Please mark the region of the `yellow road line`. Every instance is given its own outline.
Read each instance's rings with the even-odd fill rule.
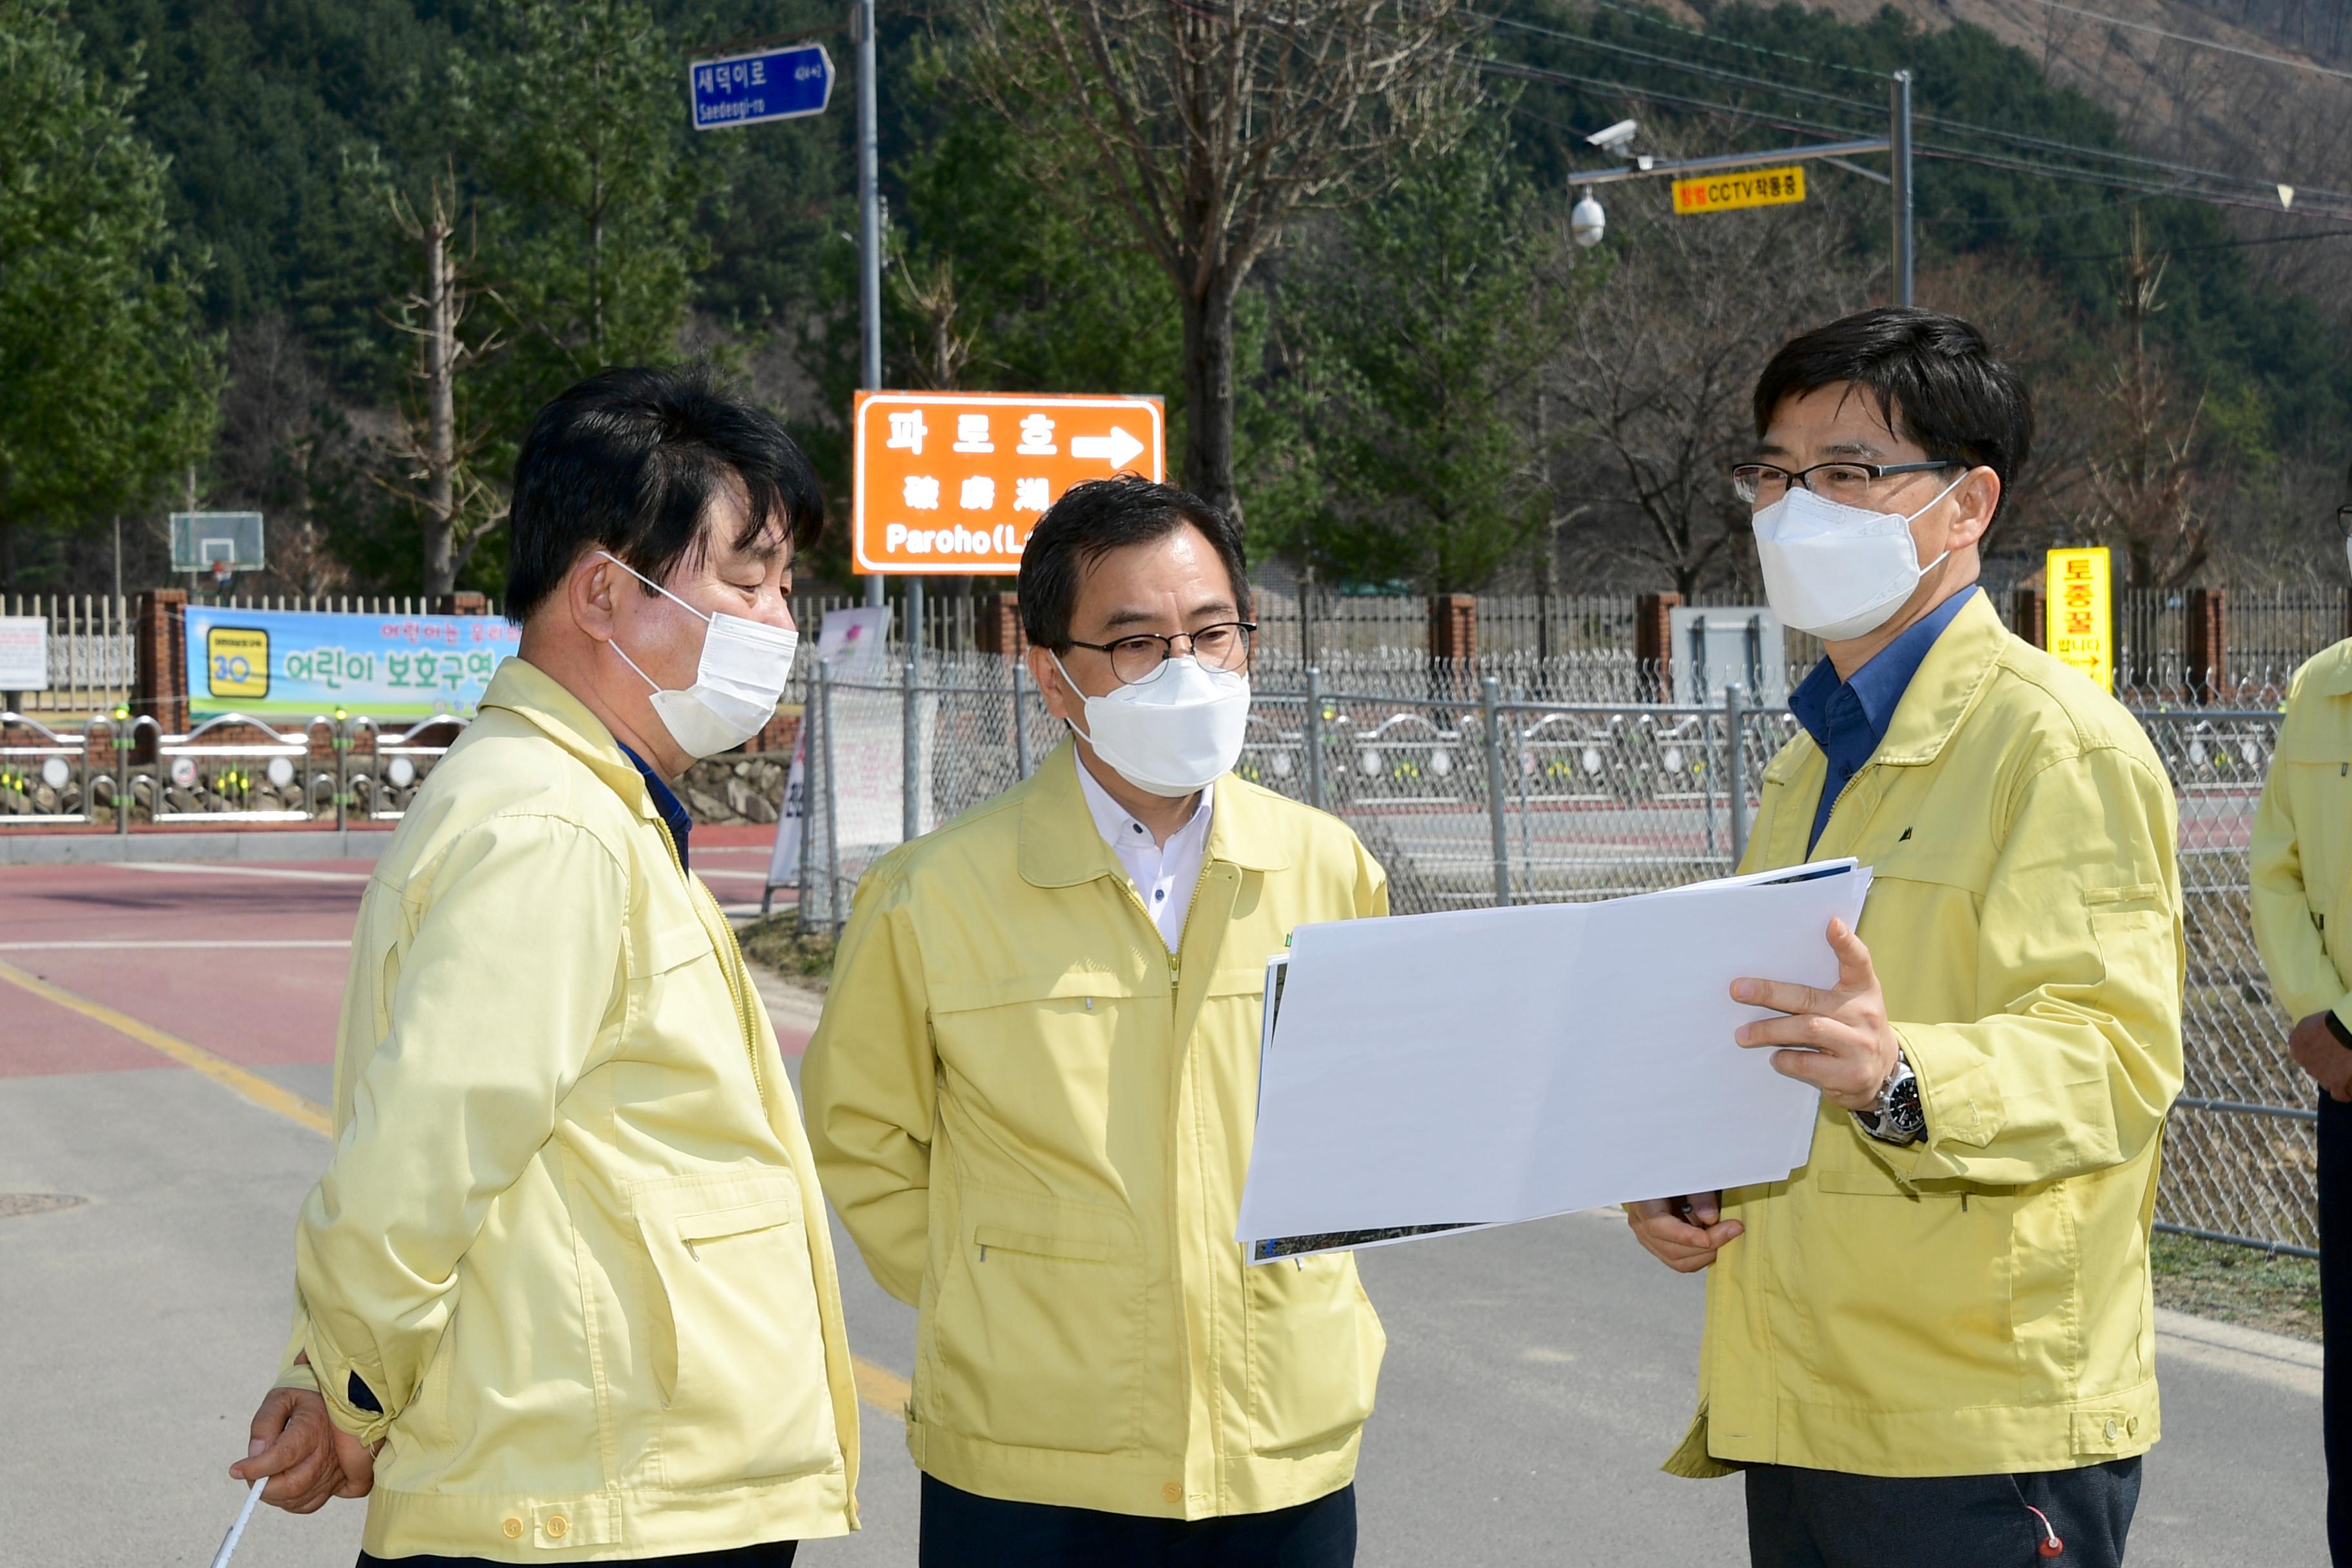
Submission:
[[[248,1101],[322,1135],[332,1136],[331,1121],[328,1110],[213,1053],[107,1005],[85,998],[1,961],[0,980],[109,1027],[223,1085]],[[853,1354],[853,1374],[860,1398],[883,1415],[900,1420],[911,1392],[908,1382],[885,1368]]]
[[[911,1396],[909,1382],[888,1370],[854,1354],[852,1358],[854,1379],[860,1398],[877,1411],[893,1419],[903,1421],[906,1407]]]
[[[220,1057],[107,1005],[86,998],[0,961],[0,979],[112,1029],[215,1081],[252,1103],[323,1135],[331,1135],[331,1122],[328,1110]]]

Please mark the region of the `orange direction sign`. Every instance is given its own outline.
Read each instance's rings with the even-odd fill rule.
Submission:
[[[1804,201],[1806,195],[1804,172],[1801,164],[1778,168],[1745,171],[1683,179],[1673,182],[1674,210],[1683,216]]]
[[[854,410],[853,561],[857,574],[1011,574],[1017,572],[1028,534],[1045,510],[1074,484],[1129,471],[1156,481],[1164,479],[1164,410],[1158,397],[861,391]]]

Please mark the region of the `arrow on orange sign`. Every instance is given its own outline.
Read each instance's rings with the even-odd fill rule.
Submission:
[[[1123,468],[1145,449],[1144,445],[1119,426],[1114,426],[1108,436],[1096,437],[1081,436],[1071,437],[1070,454],[1076,458],[1105,458],[1113,469]]]

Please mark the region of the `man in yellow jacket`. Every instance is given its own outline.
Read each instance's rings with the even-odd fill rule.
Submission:
[[[2318,1201],[2323,1324],[2352,1335],[2352,950],[2338,957],[2344,931],[2352,931],[2352,639],[2326,649],[2298,670],[2291,685],[2271,769],[2253,826],[2250,868],[2254,932],[2275,996],[2295,1023],[2286,1044],[2292,1059],[2313,1078],[2318,1089]],[[2352,1363],[2330,1353],[2324,1370],[2324,1442],[2328,1466],[2327,1532],[2334,1562],[2352,1564]],[[2352,556],[2352,504],[2336,512]]]
[[[821,489],[779,423],[689,374],[620,369],[578,384],[538,415],[516,467],[508,599],[522,647],[493,677],[476,719],[421,789],[379,861],[360,911],[337,1049],[334,1152],[297,1226],[296,1317],[279,1386],[262,1405],[238,1478],[273,1477],[265,1498],[304,1511],[336,1493],[370,1496],[362,1563],[661,1562],[783,1568],[800,1540],[854,1529],[857,1415],[822,1195],[775,1040],[719,908],[688,869],[690,823],[668,784],[696,759],[737,746],[772,717],[792,661],[791,557],[822,520]]]
[[[1739,1042],[1822,1092],[1810,1162],[1783,1183],[1628,1205],[1643,1245],[1678,1270],[1710,1268],[1696,1419],[1666,1468],[1694,1478],[1745,1471],[1752,1560],[1762,1568],[1977,1568],[2032,1563],[2053,1540],[2083,1568],[2121,1563],[2145,1452],[2159,1436],[2147,1245],[2163,1120],[2181,1081],[2182,933],[2173,791],[2143,731],[2109,695],[2008,633],[1977,588],[1978,548],[2031,445],[2027,393],[1966,322],[1925,311],[1885,308],[1844,319],[1790,342],[1763,371],[1753,397],[1758,447],[1731,480],[1750,506],[1766,592],[1780,620],[1822,638],[1827,656],[1790,701],[1804,730],[1767,769],[1747,869],[1853,855],[1876,872],[1858,931],[1829,928],[1842,978],[1827,992],[1758,977],[1735,984],[1734,996],[1781,1015],[1742,1026]]]
[[[1250,1266],[1234,1235],[1253,1131],[1264,968],[1297,924],[1386,913],[1383,874],[1344,825],[1233,776],[1248,710],[1252,630],[1239,529],[1213,508],[1169,487],[1124,479],[1076,486],[1043,517],[1025,546],[1018,589],[1034,673],[1049,709],[1076,732],[1030,779],[877,863],[863,879],[802,1081],[824,1183],[878,1282],[919,1310],[908,1445],[922,1473],[921,1560],[925,1567],[1344,1568],[1355,1552],[1353,1472],[1385,1340],[1345,1254]]]

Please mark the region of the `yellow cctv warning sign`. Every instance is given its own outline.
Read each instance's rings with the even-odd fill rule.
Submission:
[[[1681,216],[1799,202],[1806,199],[1803,168],[1794,165],[1780,168],[1735,172],[1675,180],[1673,184],[1675,212]]]

